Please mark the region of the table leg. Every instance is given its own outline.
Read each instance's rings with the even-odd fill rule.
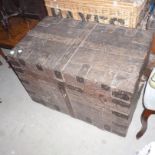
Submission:
[[[136,138],[138,139],[143,136],[147,129],[148,119],[150,116],[150,115],[155,114],[155,111],[150,110],[146,109],[144,109],[142,114],[141,117],[141,122],[142,126],[139,132],[137,133]]]

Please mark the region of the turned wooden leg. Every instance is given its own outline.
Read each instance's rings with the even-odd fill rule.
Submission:
[[[150,110],[146,109],[145,108],[141,116],[141,122],[142,126],[139,132],[137,133],[136,138],[138,139],[143,136],[147,129],[147,126],[148,122],[147,124],[148,118],[151,116],[149,115],[155,114],[155,111]]]

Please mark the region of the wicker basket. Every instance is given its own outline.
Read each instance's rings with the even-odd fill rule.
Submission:
[[[65,18],[73,18],[77,20],[90,21],[96,21],[100,23],[108,24],[112,24],[133,28],[135,28],[139,22],[140,22],[143,17],[144,14],[147,9],[147,0],[133,0],[132,2],[128,0],[129,1],[122,1],[102,0],[92,0],[94,1],[86,0],[45,0],[45,5],[46,5],[49,16],[53,15],[54,16],[61,16]]]

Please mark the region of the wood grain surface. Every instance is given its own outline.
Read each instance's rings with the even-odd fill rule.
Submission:
[[[132,29],[109,25],[103,25],[92,22],[83,22],[69,19],[65,19],[50,17],[48,17],[43,20],[31,31],[22,40],[14,49],[14,54],[9,54],[8,58],[14,70],[32,99],[51,108],[68,114],[76,118],[83,120],[100,128],[117,134],[122,136],[126,135],[129,126],[134,112],[141,88],[139,85],[140,78],[143,70],[146,65],[149,53],[150,45],[152,38],[152,33],[148,31],[144,31],[136,29]]]

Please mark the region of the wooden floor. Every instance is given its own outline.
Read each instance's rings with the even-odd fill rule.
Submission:
[[[38,20],[28,18],[27,17],[25,21],[23,18],[19,17],[12,17],[9,21],[10,25],[9,29],[9,33],[7,33],[3,28],[1,24],[0,27],[0,47],[3,48],[12,48],[25,36],[28,31],[34,27],[35,27],[35,26],[38,22]]]

